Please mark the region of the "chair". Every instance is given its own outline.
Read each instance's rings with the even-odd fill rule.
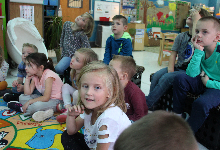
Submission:
[[[136,65],[136,73],[131,79],[131,81],[135,83],[140,89],[141,87],[141,78],[143,71],[144,73],[145,68],[142,66],[140,66]]]
[[[179,34],[173,33],[162,33],[161,31],[160,38],[160,48],[158,60],[158,64],[161,66],[162,65],[162,61],[169,61],[169,57],[171,52],[171,49],[174,43],[174,41],[176,37]]]

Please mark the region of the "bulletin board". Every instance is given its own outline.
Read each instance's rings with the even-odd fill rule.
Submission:
[[[112,21],[112,19],[115,15],[119,15],[120,11],[119,7],[120,3],[112,2],[96,1],[95,2],[94,15],[94,19],[95,21],[99,21],[100,20],[99,17],[110,17],[109,21]]]
[[[149,1],[143,0],[137,0],[139,5],[137,7],[137,19],[141,20],[146,24],[147,28],[155,27],[159,27],[163,30],[179,30],[176,28],[180,28],[180,24],[182,24],[182,20],[186,18],[190,7],[190,3],[188,2],[181,2],[181,4],[178,2],[166,0],[159,0],[161,1],[155,0],[147,0]],[[176,26],[176,23],[178,23],[178,26]]]

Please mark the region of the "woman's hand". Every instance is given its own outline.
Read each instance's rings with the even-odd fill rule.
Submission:
[[[72,106],[72,107],[68,109],[68,114],[66,115],[76,117],[77,116],[84,113],[84,109],[85,109],[83,105],[76,105]]]
[[[198,36],[196,35],[193,37],[192,37],[191,41],[194,47],[194,48],[198,49],[202,51],[204,50],[204,47],[200,45],[199,45],[197,41],[198,41]]]
[[[22,106],[23,112],[24,113],[26,113],[26,111],[29,105],[29,101],[27,102]]]

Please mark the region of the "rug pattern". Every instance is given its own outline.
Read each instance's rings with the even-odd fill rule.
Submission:
[[[24,117],[21,113],[7,109],[7,103],[3,101],[2,97],[0,97],[0,149],[7,150],[41,150],[50,148],[62,150],[64,149],[61,143],[61,135],[66,128],[66,124],[65,124],[60,125],[56,120],[56,116],[59,114],[56,114],[52,117],[42,122],[36,122],[30,117]]]

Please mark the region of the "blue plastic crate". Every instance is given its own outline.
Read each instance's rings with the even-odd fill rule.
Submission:
[[[46,16],[54,16],[55,14],[55,10],[46,10]]]
[[[58,6],[58,0],[49,0],[49,5],[54,6]]]
[[[50,0],[44,0],[44,5],[48,5],[48,1]]]

